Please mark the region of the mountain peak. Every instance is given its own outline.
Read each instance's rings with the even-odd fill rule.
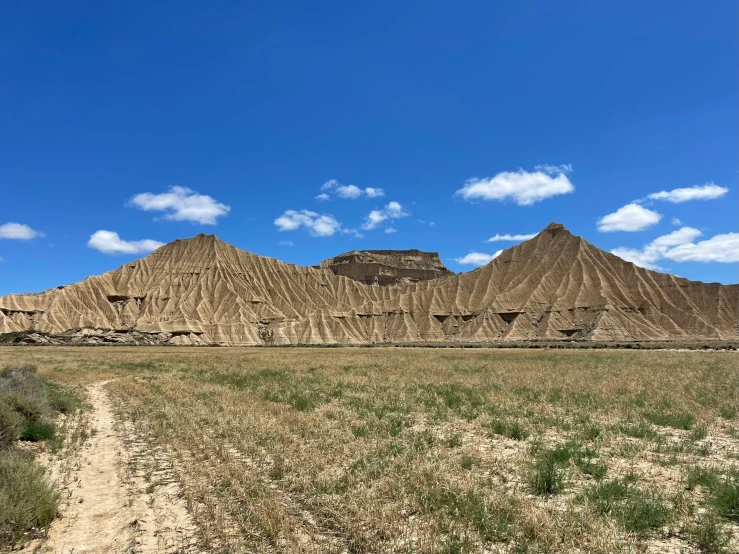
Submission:
[[[567,231],[567,230],[564,225],[559,223],[553,222],[552,222],[543,230],[546,231]]]

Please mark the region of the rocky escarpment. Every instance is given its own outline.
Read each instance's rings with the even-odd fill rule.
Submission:
[[[399,282],[394,286],[367,285],[324,268],[302,267],[244,252],[212,236],[202,235],[169,243],[146,257],[99,276],[38,294],[0,296],[0,333],[38,331],[49,335],[87,329],[107,329],[106,340],[119,342],[126,333],[146,334],[159,344],[220,344],[224,345],[297,344],[350,344],[434,342],[460,343],[535,340],[641,341],[646,340],[734,340],[739,338],[739,285],[706,284],[644,269],[601,250],[554,223],[533,238],[503,252],[489,264],[474,271],[411,283]]]
[[[315,267],[321,269],[329,269],[336,275],[345,276],[365,284],[392,285],[400,282],[411,283],[429,280],[454,274],[444,266],[436,252],[424,252],[414,249],[409,250],[374,250],[352,251],[323,261]]]

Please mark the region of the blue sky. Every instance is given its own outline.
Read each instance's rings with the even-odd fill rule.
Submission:
[[[709,9],[694,2],[569,2],[554,2],[160,2],[41,2],[6,4],[0,28],[0,293],[38,291],[111,270],[163,243],[205,232],[254,253],[306,265],[352,249],[411,248],[439,251],[443,261],[454,271],[468,270],[509,246],[556,220],[594,244],[645,265],[693,279],[729,283],[739,280],[738,187],[737,2],[714,2]]]

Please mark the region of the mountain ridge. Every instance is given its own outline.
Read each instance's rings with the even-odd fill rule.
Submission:
[[[507,249],[487,265],[472,271],[414,283],[398,283],[390,287],[365,284],[322,268],[299,266],[243,251],[211,235],[201,234],[166,244],[145,257],[98,276],[45,292],[0,297],[0,332],[40,331],[59,334],[72,329],[113,329],[122,333],[133,331],[149,334],[161,343],[245,345],[274,344],[359,344],[393,342],[484,342],[541,339],[636,340],[732,339],[739,336],[739,286],[698,282],[641,268],[603,251],[571,233],[561,224],[552,223],[530,240]]]

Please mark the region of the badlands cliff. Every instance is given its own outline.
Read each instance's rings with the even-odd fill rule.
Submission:
[[[167,244],[148,256],[107,273],[74,284],[34,294],[0,296],[0,333],[35,330],[55,334],[76,330],[146,336],[156,343],[246,345],[277,344],[358,344],[392,342],[485,342],[541,339],[630,340],[738,339],[739,285],[706,284],[643,269],[599,249],[567,231],[562,225],[552,224],[532,239],[505,251],[486,266],[470,272],[411,283],[401,281],[393,286],[369,285],[322,268],[302,267],[244,252],[208,234]]]

